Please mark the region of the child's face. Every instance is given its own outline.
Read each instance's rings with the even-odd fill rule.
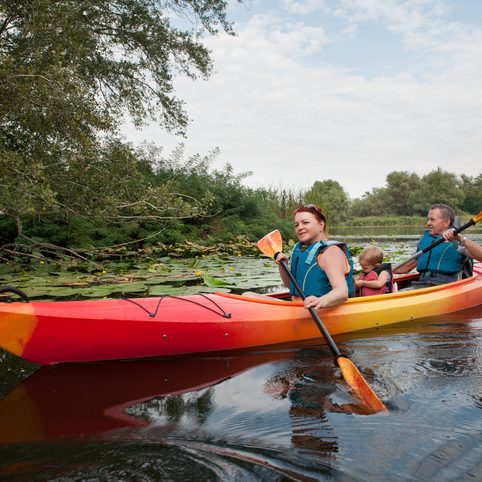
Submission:
[[[363,272],[366,273],[371,271],[375,268],[375,264],[371,264],[364,260],[359,260],[359,263],[361,267]]]

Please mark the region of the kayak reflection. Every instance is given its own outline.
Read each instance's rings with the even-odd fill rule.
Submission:
[[[336,389],[335,382],[339,374],[324,349],[309,349],[237,354],[232,356],[214,357],[196,357],[172,359],[117,362],[104,362],[92,364],[61,365],[41,368],[0,400],[0,443],[9,443],[98,434],[121,428],[139,428],[151,426],[152,420],[142,415],[145,408],[155,406],[155,410],[171,423],[184,416],[194,416],[200,426],[213,409],[212,398],[214,392],[206,389],[236,377],[242,373],[265,364],[271,364],[259,380],[260,391],[272,400],[285,398],[290,402],[288,410],[293,427],[293,442],[308,440],[307,435],[297,431],[297,423],[302,418],[311,417],[315,414],[323,420],[323,410],[346,410],[333,404],[328,396]],[[186,402],[189,393],[193,393],[194,407]],[[229,387],[222,386],[221,392],[229,391]],[[350,411],[357,411],[356,407],[349,406]]]
[[[210,358],[205,357],[118,362],[104,362],[92,364],[62,365],[41,368],[0,400],[0,443],[47,439],[67,436],[93,434],[123,427],[146,426],[147,422],[128,414],[127,408],[131,406],[153,398],[171,396],[199,390],[219,383],[254,366],[292,356],[289,352],[271,352]]]

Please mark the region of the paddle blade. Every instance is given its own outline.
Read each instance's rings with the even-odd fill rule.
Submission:
[[[480,221],[481,219],[482,221],[482,212],[481,210],[477,216],[473,218],[473,221],[476,223]]]
[[[276,253],[280,253],[282,250],[282,239],[281,234],[279,230],[275,230],[270,233],[266,235],[261,239],[257,242],[257,246],[260,251],[267,256],[273,258]]]
[[[350,388],[360,400],[363,405],[373,413],[380,412],[388,412],[386,407],[373,391],[351,360],[343,356],[337,357],[337,363],[342,372],[344,379]]]

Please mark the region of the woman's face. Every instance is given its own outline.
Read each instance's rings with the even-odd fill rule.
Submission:
[[[295,234],[300,242],[306,245],[310,245],[324,238],[324,222],[319,219],[319,217],[312,213],[308,212],[299,212],[295,214],[294,220]]]

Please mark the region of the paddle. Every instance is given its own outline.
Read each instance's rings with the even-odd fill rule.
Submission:
[[[392,268],[395,270],[416,259],[423,254],[429,251],[439,245],[446,240],[442,237],[428,246],[414,254],[412,257],[399,263]],[[482,219],[482,211],[480,211],[478,215],[470,220],[466,223],[458,228],[454,229],[454,233],[457,234],[463,231],[469,227],[474,225]]]
[[[335,358],[335,362],[340,369],[346,382],[351,389],[357,396],[365,407],[373,413],[387,411],[386,407],[373,391],[363,377],[356,367],[347,356],[341,353],[314,308],[310,307],[309,310],[310,314],[316,323],[331,351]],[[263,237],[257,244],[259,250],[264,254],[275,259],[278,254],[282,252],[282,240],[280,230],[275,230]],[[305,297],[302,289],[299,285],[285,262],[280,262],[281,267],[289,277],[303,301]]]

